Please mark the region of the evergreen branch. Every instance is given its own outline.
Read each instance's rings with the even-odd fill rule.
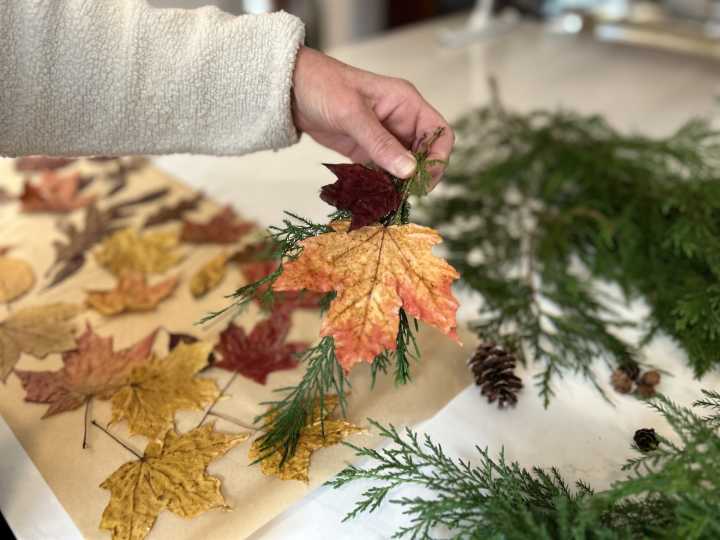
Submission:
[[[369,420],[390,444],[382,449],[363,448],[347,443],[367,463],[362,467],[351,465],[327,484],[336,489],[359,480],[372,481],[345,519],[352,519],[362,513],[374,511],[386,502],[400,506],[410,523],[395,532],[394,537],[427,538],[442,528],[450,529],[453,538],[552,539],[604,539],[678,538],[717,539],[720,529],[720,393],[704,391],[705,399],[697,401],[694,406],[712,410],[710,425],[692,410],[679,406],[661,395],[649,403],[672,425],[678,444],[662,438],[659,449],[629,461],[625,468],[632,473],[603,492],[594,492],[586,482],[578,481],[572,489],[556,469],[525,468],[507,462],[502,451],[496,460],[490,457],[488,450],[478,448],[477,464],[450,458],[439,444],[408,429],[401,433],[391,425],[386,427]],[[393,491],[409,484],[420,486],[431,493],[427,496],[391,498]]]

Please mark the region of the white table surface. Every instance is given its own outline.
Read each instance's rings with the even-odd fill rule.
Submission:
[[[459,25],[462,19],[450,18],[332,51],[333,55],[356,66],[412,80],[431,103],[452,120],[473,106],[484,103],[488,96],[486,80],[490,74],[497,76],[506,106],[525,110],[538,107],[557,107],[604,114],[617,127],[664,135],[693,115],[715,116],[717,94],[720,89],[720,64],[696,58],[599,43],[584,38],[547,35],[538,26],[526,25],[507,35],[460,49],[443,48],[437,43],[437,31]],[[430,434],[454,455],[473,460],[475,445],[488,446],[494,453],[504,446],[507,457],[524,465],[557,466],[571,480],[583,478],[599,489],[622,476],[618,468],[630,454],[631,437],[638,427],[654,427],[663,434],[669,434],[667,427],[646,406],[632,398],[614,395],[614,407],[605,402],[585,383],[570,376],[557,385],[557,397],[546,411],[531,386],[532,369],[521,373],[527,385],[515,410],[500,411],[485,402],[474,387],[468,388],[437,415],[417,428]],[[243,214],[266,224],[278,223],[285,208],[319,220],[329,209],[316,197],[320,186],[333,180],[320,163],[341,160],[306,137],[296,146],[277,153],[265,152],[239,158],[175,156],[157,158],[157,164],[217,200],[235,205]],[[19,539],[80,538],[78,532],[4,422],[0,418],[0,487],[11,478],[25,489],[20,493],[0,493],[0,508]],[[388,538],[403,518],[398,509],[388,506],[367,517],[341,525],[341,517],[353,506],[362,485],[342,490],[319,489],[252,535],[254,539],[322,538]],[[663,380],[661,390],[683,404],[693,401],[701,387],[720,388],[720,376],[716,373],[696,382],[682,360],[684,355],[667,338],[660,337],[643,351],[651,362],[675,374]],[[478,303],[474,298],[463,298],[461,318],[471,317]],[[639,305],[631,307],[640,317],[644,308]],[[404,494],[416,492],[409,486]]]

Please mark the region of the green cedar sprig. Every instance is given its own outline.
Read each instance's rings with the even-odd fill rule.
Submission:
[[[386,502],[401,506],[410,523],[396,531],[393,538],[429,538],[441,528],[449,528],[453,538],[480,539],[522,539],[575,540],[579,538],[605,540],[655,538],[671,540],[678,538],[707,539],[718,538],[720,530],[720,393],[703,390],[704,398],[695,402],[693,407],[710,409],[710,416],[704,417],[659,395],[649,404],[664,417],[675,432],[674,441],[661,437],[658,449],[628,461],[624,469],[632,471],[626,479],[615,483],[607,491],[595,492],[586,482],[578,481],[572,489],[557,469],[523,468],[516,462],[507,463],[502,451],[497,459],[490,457],[488,450],[479,448],[476,463],[450,458],[439,444],[408,429],[401,433],[393,426],[386,427],[371,421],[390,444],[382,449],[362,448],[346,443],[369,462],[365,467],[350,466],[327,484],[336,488],[361,480],[375,482],[364,493],[345,519],[351,519],[365,512],[372,512]],[[408,484],[420,485],[430,491],[432,496],[391,498],[394,489]]]

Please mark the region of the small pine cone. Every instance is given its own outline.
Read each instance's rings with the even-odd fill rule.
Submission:
[[[474,375],[476,384],[481,387],[481,394],[487,397],[489,404],[497,400],[499,408],[507,406],[514,406],[517,402],[517,394],[523,387],[521,379],[514,374],[516,363],[515,355],[498,346],[494,342],[480,344],[475,353],[468,363]]]
[[[631,381],[636,381],[640,373],[640,369],[637,363],[631,362],[633,363],[626,363],[620,366],[618,369],[624,371]]]
[[[612,374],[611,379],[611,383],[614,389],[619,393],[623,394],[627,394],[631,392],[633,386],[633,382],[626,372],[621,368],[617,368]]]
[[[656,370],[651,370],[642,374],[637,383],[654,387],[660,383],[661,377],[660,373]]]
[[[633,438],[634,441],[639,450],[643,452],[649,452],[657,449],[659,445],[659,441],[656,434],[655,430],[651,428],[644,428],[636,431]]]
[[[637,384],[636,391],[637,395],[638,395],[642,398],[646,399],[655,396],[655,387],[651,385],[645,384]]]

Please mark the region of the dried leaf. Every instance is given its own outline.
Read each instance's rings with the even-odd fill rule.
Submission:
[[[375,223],[392,212],[396,211],[400,204],[402,199],[390,175],[383,171],[371,168],[358,164],[325,164],[338,178],[337,182],[322,187],[320,197],[325,202],[339,209],[351,212],[352,218],[350,225],[350,231]]]
[[[4,382],[24,352],[39,358],[43,358],[51,353],[66,351],[75,348],[74,327],[70,320],[82,311],[79,306],[62,303],[57,303],[21,309],[0,323],[0,380]]]
[[[211,462],[248,438],[247,434],[227,434],[215,431],[213,424],[207,424],[180,435],[172,431],[167,432],[162,441],[149,442],[142,459],[124,464],[99,486],[111,492],[110,500],[102,515],[100,529],[111,531],[113,540],[142,540],[150,531],[159,513],[166,509],[184,518],[192,518],[212,509],[226,507],[224,498],[221,492],[221,482],[218,478],[208,475],[206,469]]]
[[[147,311],[155,309],[159,303],[173,292],[177,285],[178,280],[176,276],[171,277],[154,285],[149,286],[144,274],[137,272],[126,272],[121,275],[115,289],[108,291],[88,291],[86,301],[88,305],[104,315],[109,316],[118,314],[127,311]]]
[[[0,246],[0,256],[3,256],[7,254],[14,246],[8,246],[2,245],[4,246]]]
[[[161,273],[169,269],[177,263],[180,259],[175,250],[178,244],[177,235],[173,232],[154,232],[141,235],[134,229],[124,229],[116,232],[104,241],[95,253],[95,258],[99,264],[118,276],[126,272]]]
[[[206,223],[200,223],[185,219],[183,222],[183,226],[181,234],[181,240],[193,243],[213,243],[228,244],[236,242],[250,231],[255,228],[255,223],[240,221],[232,208],[228,206],[219,212]]]
[[[231,322],[225,330],[219,335],[219,342],[214,349],[222,355],[222,359],[214,364],[218,367],[237,372],[259,383],[265,385],[268,373],[280,370],[293,369],[299,364],[296,355],[308,347],[308,343],[296,342],[286,342],[290,327],[290,315],[284,310],[274,310],[268,319],[257,323],[249,335],[245,333],[244,329]]]
[[[81,179],[79,172],[62,175],[52,171],[47,171],[36,181],[26,180],[23,192],[20,197],[22,212],[41,212],[66,213],[89,205],[94,199],[93,197],[80,195]]]
[[[192,344],[201,341],[199,338],[190,334],[180,333],[168,332],[168,350],[171,351],[181,344]],[[203,370],[213,366],[215,362],[215,356],[213,352],[208,355],[208,365]]]
[[[55,170],[66,166],[76,161],[76,159],[72,158],[45,156],[27,156],[16,159],[14,164],[17,171],[25,172],[29,172],[47,170]]]
[[[342,420],[330,419],[326,418],[338,406],[338,397],[333,395],[326,395],[324,399],[325,414],[321,417],[319,404],[315,404],[314,410],[305,427],[301,430],[295,453],[283,461],[283,449],[278,449],[267,456],[261,446],[261,439],[256,439],[250,449],[249,456],[252,461],[262,458],[260,463],[262,472],[268,476],[274,476],[284,480],[297,480],[305,482],[309,482],[309,468],[312,455],[315,450],[337,444],[350,435],[364,431],[363,429],[349,422]]]
[[[283,309],[287,310],[300,309],[318,309],[322,298],[324,294],[305,290],[297,291],[276,292],[273,305],[275,309]],[[274,272],[278,265],[278,262],[274,260],[266,260],[247,263],[241,266],[241,272],[249,284],[259,280]],[[266,284],[259,287],[257,291],[256,299],[259,301],[270,285]]]
[[[172,427],[175,411],[182,409],[201,409],[215,399],[219,393],[216,384],[213,380],[193,378],[195,374],[207,365],[208,359],[212,346],[204,342],[200,342],[190,345],[180,344],[164,359],[153,358],[146,364],[133,369],[125,384],[112,398],[112,423],[127,419],[130,433],[146,436],[151,439],[160,439]]]
[[[217,287],[221,283],[227,272],[228,253],[221,253],[211,259],[205,264],[191,277],[190,284],[190,291],[195,298],[201,297]]]
[[[120,351],[114,352],[112,337],[103,338],[94,333],[89,323],[85,331],[77,340],[77,348],[63,354],[63,367],[57,371],[15,371],[26,391],[25,401],[50,404],[43,418],[78,408],[93,397],[108,399],[125,382],[131,371],[149,360],[157,331],[154,331],[136,344]]]
[[[174,204],[167,206],[163,206],[149,216],[143,224],[143,228],[148,228],[166,223],[175,220],[181,220],[185,212],[196,209],[203,199],[203,195],[199,193],[189,198],[182,199]]]
[[[160,188],[155,190],[151,191],[113,205],[108,208],[109,212],[113,213],[135,206],[152,202],[164,197],[170,192],[170,188]]]
[[[446,261],[432,255],[432,246],[442,241],[440,235],[432,229],[412,224],[393,226],[371,226],[348,233],[346,221],[334,224],[335,231],[307,239],[302,242],[303,250],[299,257],[285,264],[283,274],[274,282],[274,289],[279,291],[304,289],[324,292],[337,291],[337,296],[332,302],[321,327],[321,336],[334,336],[338,361],[347,370],[360,361],[372,362],[376,355],[386,350],[395,350],[399,321],[399,310],[402,306],[408,314],[435,326],[456,340],[456,312],[458,303],[451,290],[451,283],[460,276]]]
[[[10,302],[18,298],[30,290],[33,286],[35,282],[35,277],[34,272],[30,264],[23,260],[12,257],[2,256],[2,251],[0,248],[0,303]]]

